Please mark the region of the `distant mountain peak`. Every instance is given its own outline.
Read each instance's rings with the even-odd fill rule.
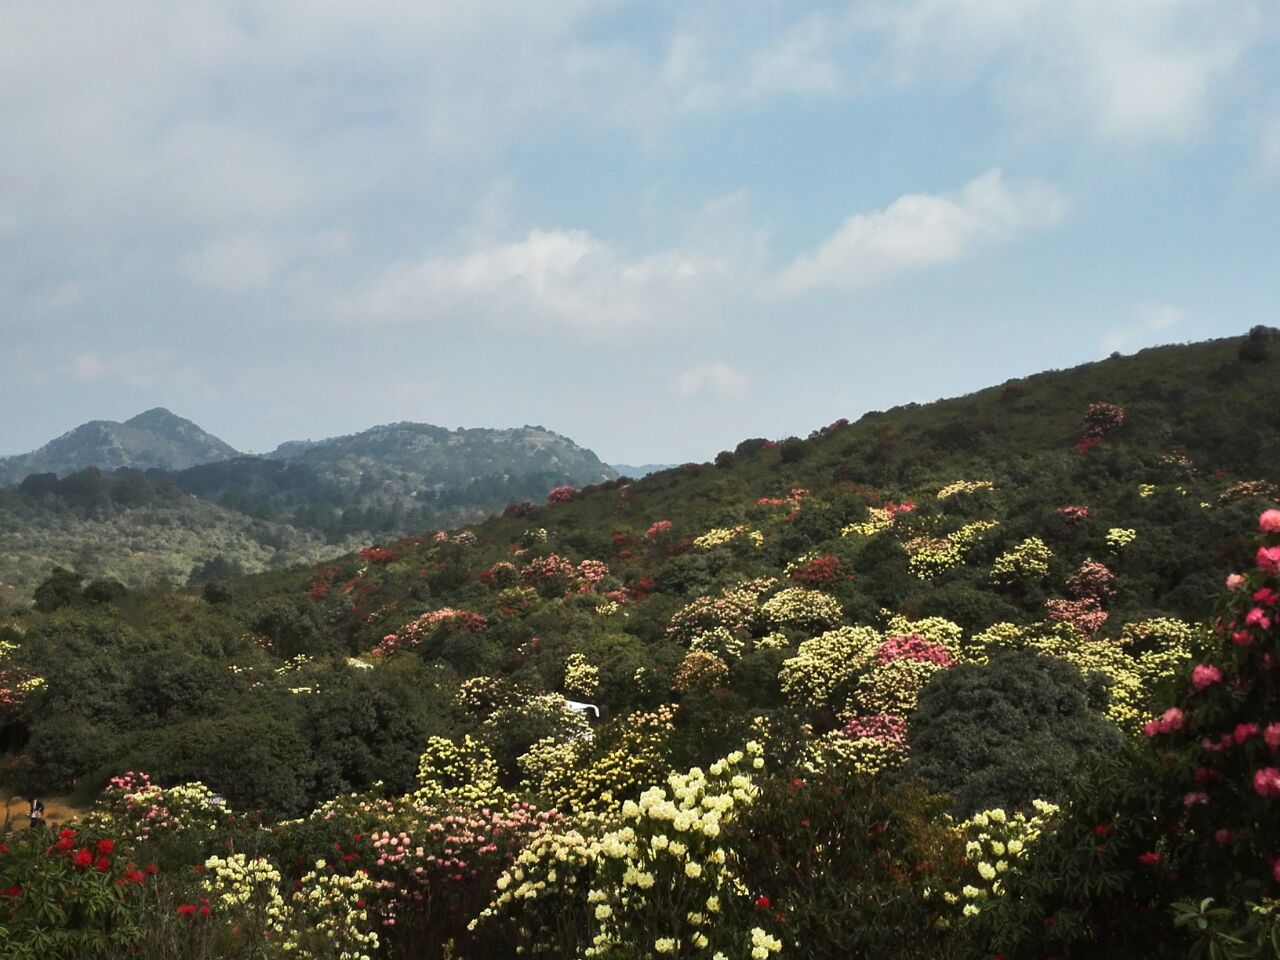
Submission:
[[[173,414],[168,408],[157,406],[144,411],[125,421],[124,424],[128,426],[143,427],[150,424],[177,421],[184,423],[192,422]]]
[[[189,420],[176,415],[164,407],[155,407],[139,414],[122,423],[108,420],[94,420],[80,425],[30,453],[0,459],[0,485],[16,484],[29,475],[37,473],[55,473],[63,476],[90,467],[108,470],[124,468],[181,470],[199,464],[225,460],[238,455],[238,451]]]

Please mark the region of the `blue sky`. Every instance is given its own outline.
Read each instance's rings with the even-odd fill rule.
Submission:
[[[352,3],[318,0],[0,3],[0,453],[25,451],[89,418],[121,419],[162,404],[247,451],[407,419],[460,427],[544,424],[619,462],[703,460],[749,436],[781,437],[907,401],[925,401],[1150,345],[1240,334],[1256,323],[1277,324],[1280,276],[1280,8],[1274,0],[916,0],[834,3],[576,0]]]

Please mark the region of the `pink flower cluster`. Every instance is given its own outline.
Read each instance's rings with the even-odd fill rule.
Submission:
[[[484,632],[489,623],[483,615],[470,611],[446,607],[423,614],[403,627],[399,634],[389,632],[371,652],[376,656],[386,657],[404,647],[417,647],[438,627],[463,630],[471,632]]]
[[[1122,406],[1105,402],[1095,402],[1090,405],[1085,416],[1085,436],[1099,438],[1116,429],[1124,423],[1126,415]]]
[[[1170,707],[1158,718],[1153,719],[1144,724],[1143,731],[1146,736],[1153,737],[1157,735],[1170,733],[1181,729],[1185,721],[1185,714],[1178,707]]]
[[[1259,520],[1259,527],[1261,532],[1266,533],[1280,533],[1280,510],[1274,509],[1269,509],[1261,514]]]
[[[1103,564],[1090,558],[1083,562],[1077,572],[1067,579],[1066,584],[1067,592],[1076,599],[1093,598],[1100,600],[1114,595],[1114,574]]]
[[[571,501],[576,497],[577,489],[570,485],[562,485],[554,488],[548,493],[547,498],[548,503],[553,504],[566,503]]]
[[[904,718],[888,714],[878,714],[865,717],[855,717],[849,720],[841,731],[841,735],[850,739],[869,739],[893,746],[906,746],[907,723]]]
[[[586,583],[593,586],[603,580],[609,573],[609,566],[600,560],[588,559],[580,562],[577,571],[578,577]]]
[[[411,831],[377,830],[369,836],[375,857],[371,870],[378,888],[389,901],[382,924],[393,926],[397,907],[404,902],[421,902],[439,898],[451,903],[450,909],[471,907],[461,901],[463,882],[474,884],[473,893],[484,893],[532,835],[561,824],[564,816],[554,811],[543,811],[521,801],[508,810],[483,809],[466,813],[451,813],[437,817],[431,809],[416,808],[411,811]]]
[[[1076,525],[1085,521],[1089,515],[1089,507],[1080,505],[1068,505],[1057,509],[1057,514],[1070,524]]]
[[[1273,767],[1261,768],[1255,772],[1253,780],[1255,790],[1260,796],[1267,797],[1280,796],[1280,769]]]
[[[1269,724],[1263,732],[1263,737],[1264,741],[1271,750],[1280,750],[1280,722]]]
[[[1264,573],[1280,574],[1280,545],[1271,547],[1260,547],[1257,552],[1255,560],[1257,568]]]
[[[1058,598],[1046,600],[1047,618],[1051,621],[1069,623],[1090,637],[1095,636],[1109,618],[1109,614],[1102,608],[1097,597],[1086,597],[1082,599],[1070,600]]]
[[[1202,690],[1222,680],[1222,672],[1217,666],[1209,664],[1199,664],[1192,671],[1192,682],[1196,690]]]
[[[645,539],[651,542],[655,542],[660,537],[670,532],[672,528],[672,522],[668,520],[660,520],[652,523],[645,534]]]
[[[875,650],[875,660],[881,664],[900,659],[906,659],[932,663],[944,668],[952,666],[954,662],[947,650],[941,645],[930,641],[918,634],[889,637]]]
[[[534,586],[550,586],[561,585],[566,588],[577,576],[577,570],[574,564],[568,559],[553,553],[530,561],[520,572],[520,582],[525,585]]]

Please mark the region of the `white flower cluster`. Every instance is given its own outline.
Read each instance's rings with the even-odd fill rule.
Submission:
[[[763,767],[763,747],[754,740],[711,766],[669,775],[666,786],[653,786],[622,805],[620,819],[609,830],[599,818],[582,818],[571,828],[535,837],[496,883],[498,894],[472,926],[506,914],[524,920],[542,905],[569,910],[569,900],[577,897],[594,929],[584,956],[603,957],[640,943],[649,943],[654,954],[671,954],[705,950],[712,960],[721,945],[739,952],[745,946],[753,958],[779,952],[782,944],[761,930],[751,931],[749,947],[740,934],[720,923],[721,898],[735,889],[729,854],[720,841],[722,827],[759,794],[751,773]],[[552,948],[523,926],[532,952],[549,952]]]
[[[966,858],[971,872],[959,894],[952,892],[944,893],[944,899],[953,904],[963,902],[962,915],[968,918],[981,912],[983,901],[991,897],[1003,896],[1005,889],[1003,880],[1060,809],[1056,805],[1037,799],[1032,804],[1035,813],[1030,817],[1020,811],[1011,816],[1000,808],[985,810],[957,826],[958,831],[969,838],[966,844]]]
[[[330,873],[324,860],[317,860],[313,869],[301,878],[301,886],[291,897],[295,919],[281,945],[284,951],[303,960],[321,956],[338,960],[370,960],[370,953],[378,951],[379,935],[368,926],[370,920],[365,899],[374,888],[374,883],[363,870],[351,875]],[[319,953],[312,949],[313,941],[323,951]]]

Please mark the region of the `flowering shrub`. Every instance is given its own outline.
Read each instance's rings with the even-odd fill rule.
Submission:
[[[600,560],[587,559],[580,562],[577,569],[577,576],[584,585],[591,587],[598,585],[609,573],[609,566]]]
[[[357,555],[362,562],[369,565],[387,565],[398,558],[397,553],[393,550],[376,546],[366,546],[357,551]]]
[[[757,549],[763,546],[764,540],[763,534],[757,530],[753,530],[743,525],[738,525],[731,528],[714,528],[695,538],[693,542],[695,547],[705,550],[736,543],[743,543]]]
[[[1137,536],[1136,530],[1129,528],[1110,528],[1107,533],[1105,539],[1108,546],[1114,551],[1118,551],[1127,546],[1135,540]]]
[[[1114,574],[1103,564],[1087,557],[1076,573],[1066,580],[1066,588],[1069,595],[1077,599],[1094,599],[1101,601],[1114,595]]]
[[[1101,606],[1097,597],[1090,596],[1074,600],[1056,598],[1045,600],[1047,617],[1050,621],[1069,623],[1082,633],[1094,638],[1110,616]]]
[[[672,682],[672,689],[677,692],[686,694],[705,693],[721,685],[727,680],[729,673],[728,665],[720,658],[713,653],[695,650],[687,654],[676,669]]]
[[[1029,537],[999,556],[992,567],[992,578],[994,582],[1003,584],[1022,583],[1043,579],[1049,572],[1049,564],[1053,557],[1053,553],[1039,537]]]
[[[905,541],[904,546],[909,556],[909,569],[918,579],[929,580],[960,564],[971,549],[979,543],[986,533],[998,526],[997,521],[976,521],[965,525],[945,538],[920,537]]]
[[[886,508],[868,508],[868,515],[866,520],[845,526],[841,531],[841,535],[846,537],[851,536],[871,537],[887,529],[892,525],[894,514]]]
[[[214,792],[202,783],[191,783],[165,788],[153,783],[147,773],[131,771],[111,778],[104,790],[99,802],[86,818],[86,823],[101,831],[111,831],[137,844],[152,844],[179,837],[191,837],[200,842],[206,842],[231,813],[225,804],[215,800]]]
[[[906,717],[915,711],[919,694],[935,673],[947,668],[936,660],[900,656],[892,659],[876,661],[862,674],[850,703],[851,708],[861,715],[889,714]]]
[[[902,766],[908,756],[907,725],[903,718],[884,714],[863,717],[856,716],[848,720],[843,728],[815,738],[806,745],[800,765],[810,774],[827,776],[842,770],[851,770],[861,774],[872,775]]]
[[[461,630],[475,633],[484,632],[488,625],[485,617],[475,612],[446,607],[423,614],[401,628],[400,632],[387,634],[371,653],[379,657],[387,657],[402,649],[419,647],[426,639],[436,637],[447,630]]]
[[[568,692],[591,698],[597,693],[599,686],[599,669],[588,662],[585,656],[579,653],[573,653],[566,659],[563,687]]]
[[[651,712],[636,712],[597,731],[593,737],[559,741],[551,738],[538,741],[517,762],[527,778],[525,787],[538,795],[544,803],[563,811],[614,811],[622,800],[639,792],[640,788],[669,769],[668,759],[676,709],[673,704],[666,704]]]
[[[740,635],[732,632],[724,627],[716,627],[695,637],[690,643],[690,651],[708,653],[716,657],[727,664],[740,658],[745,650],[747,641]]]
[[[1089,513],[1089,507],[1080,505],[1068,505],[1057,509],[1056,514],[1069,525],[1073,526],[1077,526],[1083,523],[1088,519]]]
[[[465,734],[461,745],[443,737],[435,736],[428,738],[425,750],[420,758],[417,778],[421,788],[413,796],[420,802],[443,804],[447,806],[478,807],[502,802],[506,796],[499,786],[499,770],[487,746]]]
[[[917,633],[904,636],[890,636],[876,650],[874,655],[876,663],[883,664],[899,658],[913,659],[931,663],[944,668],[953,665],[952,658],[946,647],[941,644],[932,642]]]
[[[566,503],[573,500],[577,493],[577,489],[570,485],[563,485],[553,488],[547,495],[547,503],[552,504]]]
[[[989,480],[973,481],[958,480],[944,486],[937,494],[937,500],[946,500],[959,494],[974,494],[981,491],[989,491],[994,490],[994,484]]]
[[[38,829],[1,837],[0,848],[0,957],[94,957],[104,949],[127,949],[141,937],[139,922],[143,902],[156,872],[155,866],[137,867],[113,838],[95,831],[64,828],[53,838]]]
[[[772,589],[776,582],[770,578],[747,582],[724,590],[718,598],[699,597],[676,612],[672,617],[666,632],[668,637],[678,641],[689,642],[695,637],[716,628],[723,628],[732,633],[750,632],[756,621],[760,595]]]
[[[765,622],[776,627],[792,627],[802,629],[819,629],[836,626],[843,618],[843,611],[839,602],[828,594],[800,587],[786,588],[762,604],[760,611]]]
[[[286,955],[302,958],[336,956],[336,960],[363,960],[379,948],[379,936],[371,927],[370,913],[365,900],[372,892],[373,882],[364,871],[348,874],[333,873],[331,865],[322,859],[314,862],[314,868],[301,878],[290,902],[291,920],[288,931],[282,939],[281,948]]]
[[[652,523],[646,531],[645,535],[645,539],[654,544],[669,534],[672,528],[672,522],[668,520],[659,520]]]
[[[265,941],[279,942],[283,933],[291,924],[289,910],[280,891],[281,876],[277,868],[268,860],[260,857],[249,857],[242,853],[233,853],[226,857],[211,856],[203,865],[202,891],[205,895],[204,906],[199,911],[203,916],[216,915],[228,941],[224,946],[229,954],[241,947]]]
[[[1018,861],[1027,855],[1030,847],[1049,826],[1060,807],[1037,798],[1031,802],[1035,813],[1029,817],[1020,810],[1009,816],[1002,808],[984,810],[958,825],[957,829],[965,839],[966,868],[961,878],[965,882],[958,895],[954,891],[947,894],[948,901],[962,903],[962,915],[966,918],[978,915],[990,899],[1003,896],[1005,892],[1005,879],[1010,870],[1016,870]]]
[[[19,712],[30,694],[44,685],[44,679],[22,670],[6,667],[5,663],[19,647],[0,638],[0,722],[7,716]]]
[[[1126,414],[1124,409],[1117,405],[1105,402],[1094,402],[1089,405],[1085,417],[1085,436],[1100,438],[1120,427],[1124,422]]]
[[[1240,896],[1248,889],[1275,898],[1280,878],[1280,824],[1275,806],[1280,794],[1280,700],[1273,677],[1280,664],[1280,630],[1276,629],[1280,603],[1280,562],[1280,548],[1264,545],[1256,551],[1255,566],[1229,591],[1227,607],[1215,623],[1218,642],[1199,652],[1183,700],[1143,727],[1148,736],[1180,746],[1195,771],[1182,788],[1187,824],[1207,857],[1214,861],[1214,874],[1230,884],[1221,892]],[[1261,516],[1258,527],[1265,537],[1276,534],[1274,511]]]
[[[577,567],[569,560],[554,553],[530,560],[520,572],[519,580],[522,585],[534,587],[545,596],[564,593],[576,581],[578,574]]]
[[[1241,500],[1254,498],[1273,499],[1280,494],[1280,488],[1271,482],[1263,480],[1246,480],[1237,482],[1229,486],[1219,495],[1218,500],[1219,504],[1227,504]]]
[[[844,702],[840,695],[847,696],[851,683],[860,671],[871,664],[882,637],[870,627],[846,627],[826,632],[800,644],[796,655],[783,663],[778,676],[782,690],[792,704],[802,709],[830,707],[838,710]]]
[[[786,577],[806,586],[816,588],[829,587],[846,578],[840,558],[830,554],[809,553],[789,563],[785,570]]]
[[[481,579],[494,588],[503,589],[515,586],[518,581],[518,575],[515,565],[507,561],[498,561],[485,571],[480,574]]]
[[[757,926],[748,931],[723,923],[720,915],[735,896],[730,852],[718,840],[723,828],[751,804],[757,792],[750,772],[763,766],[760,745],[749,742],[745,751],[736,751],[707,768],[669,776],[666,789],[656,785],[622,806],[620,824],[596,837],[586,838],[576,829],[561,841],[544,840],[531,846],[497,882],[498,896],[480,915],[476,924],[491,923],[525,914],[547,895],[559,902],[567,885],[585,903],[577,911],[588,919],[580,954],[592,957],[684,956],[694,951],[722,951],[768,957],[780,951],[781,943]],[[520,945],[531,952],[549,952],[546,942],[528,934]],[[572,879],[562,887],[559,874],[562,867]]]
[[[888,618],[885,631],[892,636],[918,636],[929,642],[944,648],[954,661],[962,657],[962,643],[964,631],[958,624],[941,617],[929,617],[913,620],[901,615],[893,615]]]

